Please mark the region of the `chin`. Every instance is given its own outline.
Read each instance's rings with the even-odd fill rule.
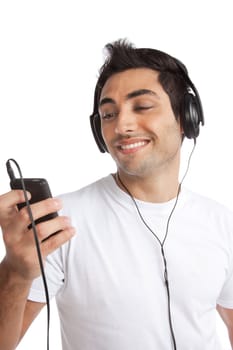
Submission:
[[[119,169],[120,173],[124,174],[128,176],[143,177],[147,177],[151,175],[151,170],[148,169],[143,166],[136,166],[138,167],[132,166],[126,166],[121,164],[120,166],[119,163],[117,168]]]
[[[123,161],[115,160],[117,165],[117,168],[123,173],[133,176],[146,177],[150,176],[156,172],[156,168],[158,171],[159,166],[158,162],[155,163],[154,159],[152,160],[151,158],[147,159],[144,158],[142,162],[142,160],[130,159]]]

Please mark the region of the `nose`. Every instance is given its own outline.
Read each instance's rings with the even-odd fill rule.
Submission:
[[[132,112],[126,111],[122,111],[120,112],[119,112],[117,117],[116,120],[115,133],[118,134],[124,135],[126,133],[130,133],[135,131],[137,127],[137,122],[136,117]]]

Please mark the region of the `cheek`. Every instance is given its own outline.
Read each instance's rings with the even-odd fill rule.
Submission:
[[[101,132],[102,136],[104,139],[105,140],[106,139],[108,134],[108,130],[105,125],[104,126],[102,122],[101,125]]]
[[[102,122],[101,127],[101,133],[104,140],[107,146],[108,146],[112,139],[113,139],[114,135],[113,126],[109,124],[103,124]]]
[[[151,131],[153,128],[153,131],[157,138],[161,143],[167,144],[169,145],[177,143],[181,143],[182,137],[182,130],[180,124],[175,120],[173,116],[169,118],[164,117],[163,120],[161,117],[160,123],[153,122],[153,124],[151,124]]]
[[[173,125],[169,125],[166,130],[164,135],[164,139],[169,149],[174,150],[181,147],[182,141],[182,134],[180,126],[178,123],[174,123]]]

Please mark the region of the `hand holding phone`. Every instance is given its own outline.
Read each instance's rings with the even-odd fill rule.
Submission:
[[[31,199],[29,200],[29,204],[32,204],[43,200],[49,198],[53,197],[52,196],[47,180],[42,178],[23,178],[24,185],[26,190],[31,193]],[[9,159],[6,164],[9,177],[10,177],[10,186],[12,190],[18,189],[23,190],[22,182],[22,178],[15,178],[13,170],[11,167],[10,163],[11,159]],[[55,212],[42,217],[36,220],[35,219],[35,224],[52,219],[59,215]],[[25,206],[26,206],[26,202],[22,203],[17,205],[17,206],[19,210]],[[15,162],[16,166],[18,164],[13,160]]]
[[[31,204],[41,201],[48,198],[52,197],[52,195],[47,180],[42,178],[25,178],[24,181],[25,187],[27,191],[31,193],[31,198],[29,201],[30,205]],[[21,189],[22,191],[22,186],[21,179],[17,178],[16,178],[12,180],[11,179],[10,185],[11,189]],[[37,224],[41,222],[49,220],[58,216],[57,212],[54,213],[50,214],[49,214],[38,219],[34,222]],[[25,206],[26,202],[22,203],[17,205],[17,206],[19,210]]]
[[[0,225],[4,242],[6,249],[6,255],[4,259],[6,265],[9,270],[9,273],[13,273],[13,278],[21,279],[25,282],[31,281],[42,273],[44,259],[62,245],[70,240],[74,235],[76,230],[71,225],[69,218],[63,215],[59,216],[56,211],[62,209],[62,202],[55,200],[47,200],[45,199],[52,196],[46,179],[25,179],[22,184],[22,174],[19,167],[19,178],[16,179],[8,160],[7,168],[11,181],[10,185],[12,189],[23,189],[24,193],[16,191],[11,191],[0,196]],[[27,194],[24,190],[28,190],[31,194],[30,204],[28,201]],[[29,217],[23,208],[26,200]],[[36,227],[34,223],[47,220]],[[16,205],[18,205],[19,211],[17,214]],[[33,220],[33,213],[36,220]],[[36,248],[38,259],[35,253]]]

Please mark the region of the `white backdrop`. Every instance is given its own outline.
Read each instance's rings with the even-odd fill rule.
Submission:
[[[205,113],[206,125],[202,130],[185,184],[194,190],[220,201],[233,209],[232,188],[231,183],[233,172],[231,151],[233,146],[232,131],[232,96],[233,60],[232,39],[233,27],[231,6],[233,1],[198,0],[194,1],[184,0],[148,0],[140,1],[133,0],[63,1],[57,0],[19,1],[1,0],[0,5],[0,114],[1,122],[0,153],[0,194],[9,190],[9,182],[5,167],[6,160],[11,157],[15,158],[20,164],[25,177],[44,177],[48,179],[54,195],[77,189],[116,169],[109,156],[100,154],[94,142],[89,125],[89,116],[92,110],[94,88],[99,68],[103,61],[103,47],[107,42],[126,37],[140,47],[151,47],[166,51],[183,61],[189,69],[190,76],[200,93]],[[42,312],[18,348],[20,350],[32,349],[37,350],[46,349],[46,313]],[[51,349],[60,350],[59,327],[55,304],[52,303],[51,338]],[[217,318],[218,329],[224,349],[230,348],[222,322]],[[190,142],[185,142],[183,149],[184,163],[191,148]],[[0,259],[4,254],[4,246],[0,238]]]

